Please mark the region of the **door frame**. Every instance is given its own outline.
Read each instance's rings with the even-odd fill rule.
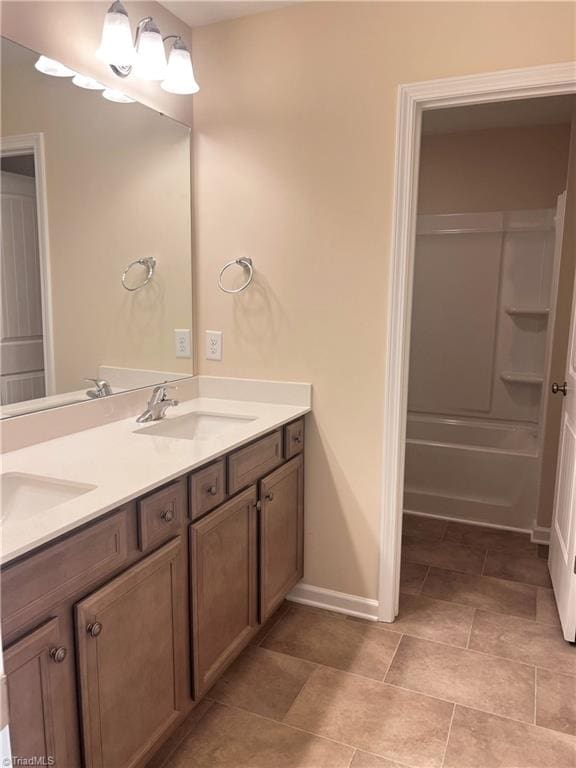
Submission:
[[[32,154],[34,158],[35,168],[35,181],[39,257],[41,276],[44,361],[45,388],[47,396],[55,394],[55,380],[53,320],[49,242],[48,208],[45,160],[45,146],[43,133],[31,133],[4,137],[0,138],[0,157],[27,155]]]
[[[398,86],[392,239],[388,280],[386,369],[384,392],[383,454],[379,538],[378,620],[392,623],[398,612],[400,576],[407,396],[415,236],[422,114],[424,110],[576,93],[576,61],[563,63],[406,84]]]

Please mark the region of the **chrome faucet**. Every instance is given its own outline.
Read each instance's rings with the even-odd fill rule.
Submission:
[[[107,380],[94,378],[85,378],[84,380],[88,382],[92,382],[96,388],[87,390],[86,395],[92,399],[96,399],[111,395],[113,394],[112,388]]]
[[[168,408],[177,406],[180,401],[167,398],[167,389],[176,389],[176,387],[169,387],[165,384],[154,387],[154,388],[146,409],[136,420],[139,423],[151,421],[157,421],[163,419]]]

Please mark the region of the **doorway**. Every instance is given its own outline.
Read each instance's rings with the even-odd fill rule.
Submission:
[[[417,234],[417,185],[420,154],[422,115],[428,110],[467,105],[571,94],[576,90],[573,70],[558,66],[418,84],[401,88],[399,103],[394,249],[391,270],[388,339],[388,377],[386,390],[383,505],[381,523],[380,620],[392,622],[398,610],[401,520],[404,491],[404,459],[410,343],[411,298],[413,281],[414,250]],[[500,231],[495,239],[506,237],[505,227],[477,219],[470,226],[477,238]],[[475,397],[480,401],[494,384],[485,381],[478,383],[471,379],[476,386]],[[429,423],[412,425],[412,432],[429,429]],[[525,438],[525,450],[529,453],[530,435],[521,435],[517,439]],[[488,327],[483,335],[485,341],[495,329]],[[534,406],[536,398],[525,397],[526,404]],[[497,436],[483,433],[483,438],[492,440]],[[507,372],[512,375],[516,372],[513,365]],[[536,385],[522,382],[525,387]],[[519,373],[529,373],[534,371],[524,370]],[[428,226],[435,222],[422,222]]]

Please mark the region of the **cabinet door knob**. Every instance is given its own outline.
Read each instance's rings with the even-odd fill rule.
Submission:
[[[300,435],[295,434],[292,438],[293,442],[298,443],[298,444],[302,442],[302,439]]]
[[[266,493],[264,498],[268,501],[273,501],[274,497],[274,495],[272,491],[270,491]]]
[[[94,638],[98,637],[101,633],[102,629],[102,623],[97,622],[87,624],[86,630],[89,635]]]
[[[166,509],[161,512],[160,516],[162,520],[166,522],[170,522],[172,521],[174,517],[174,512],[170,509]]]
[[[556,382],[555,381],[552,385],[551,390],[553,394],[557,394],[560,392],[562,393],[564,397],[567,396],[567,382],[565,382],[561,385],[560,385]]]
[[[217,493],[217,487],[214,485],[213,485],[208,488],[208,492],[211,496],[215,496]]]
[[[54,647],[49,649],[49,654],[53,661],[57,663],[62,663],[65,659],[67,655],[67,649],[64,647]]]

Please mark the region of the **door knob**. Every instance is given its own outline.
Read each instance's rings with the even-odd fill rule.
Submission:
[[[213,496],[215,496],[217,493],[217,487],[214,485],[213,485],[208,488],[208,493]]]
[[[49,654],[53,661],[57,663],[62,663],[65,659],[67,655],[67,649],[64,647],[54,647],[49,649]]]
[[[170,509],[166,509],[161,512],[160,516],[162,520],[166,522],[170,522],[173,520],[174,514],[172,510]]]
[[[565,382],[561,385],[557,384],[559,383],[554,382],[552,385],[551,390],[553,394],[557,394],[562,391],[563,396],[567,396],[567,382]]]
[[[98,622],[89,623],[86,628],[87,633],[92,637],[95,638],[99,636],[102,630],[102,624]]]

